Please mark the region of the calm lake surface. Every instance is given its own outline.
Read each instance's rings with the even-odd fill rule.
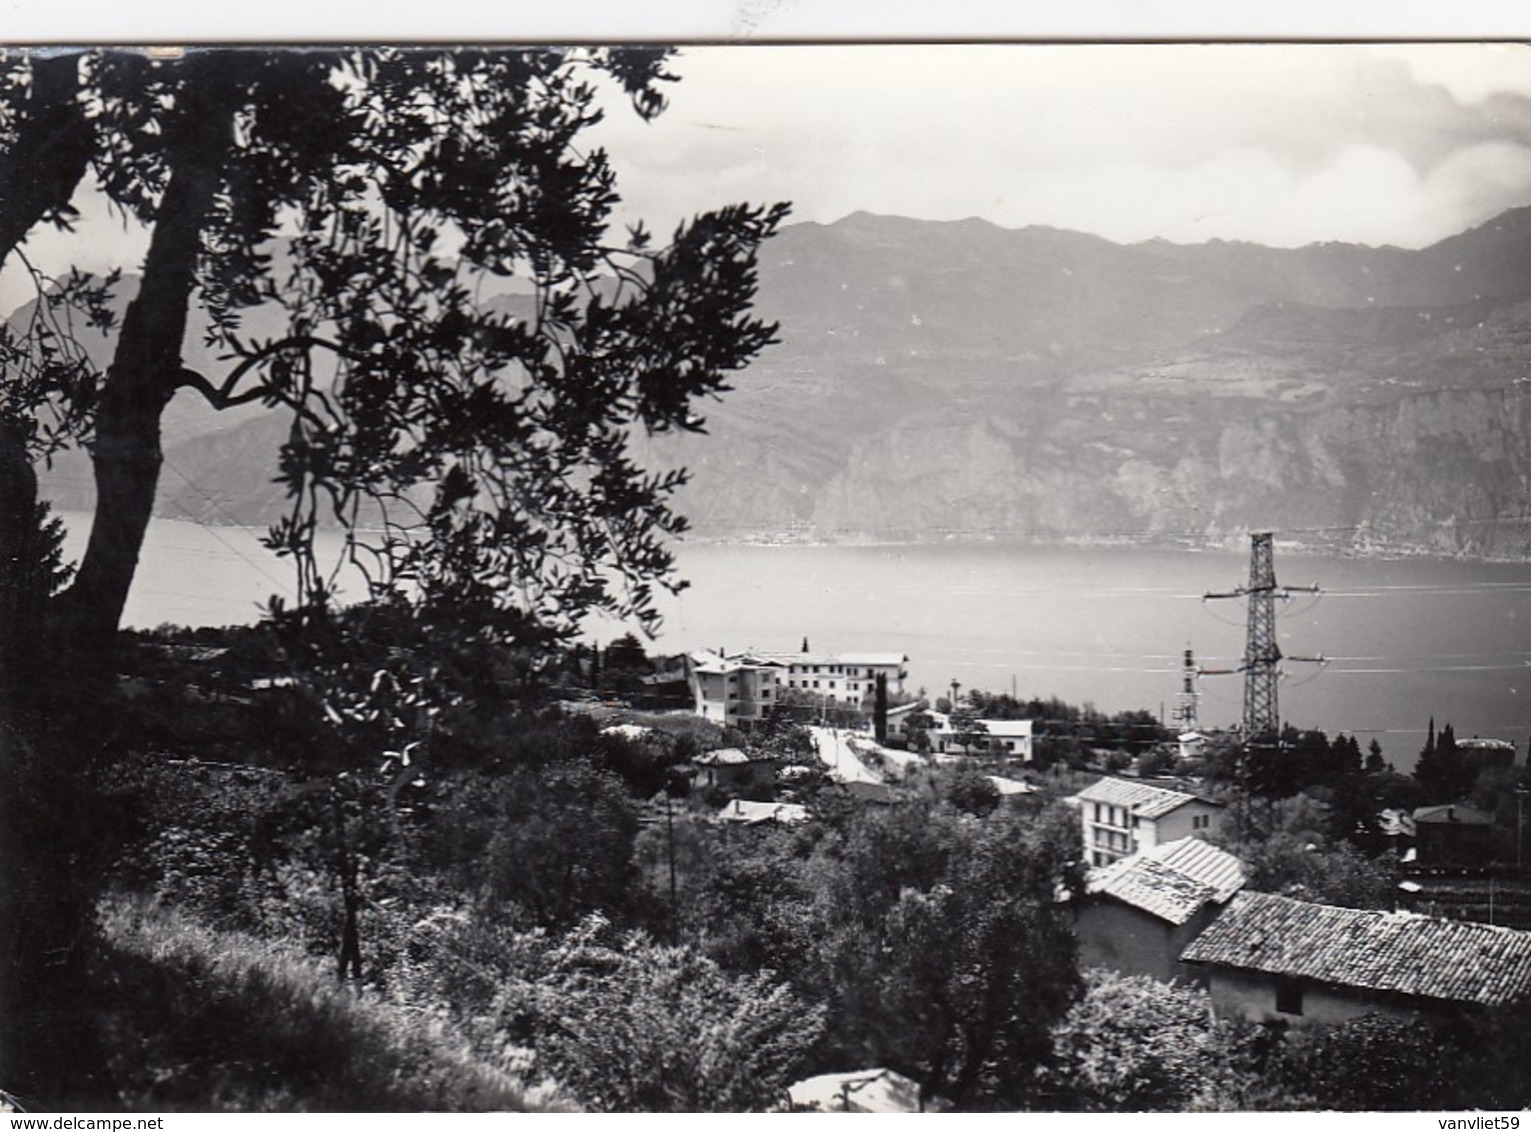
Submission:
[[[1181,652],[1189,646],[1207,668],[1235,668],[1243,655],[1246,607],[1238,600],[1203,601],[1208,591],[1229,591],[1248,579],[1248,553],[981,546],[817,547],[686,543],[677,548],[680,571],[692,584],[680,597],[663,599],[664,627],[650,651],[676,652],[701,648],[796,650],[806,635],[815,651],[901,651],[910,657],[910,689],[945,695],[955,679],[963,688],[1057,697],[1111,711],[1133,708],[1172,713],[1181,684]],[[1411,768],[1430,717],[1467,736],[1512,739],[1524,751],[1531,728],[1531,668],[1531,565],[1341,558],[1287,552],[1277,543],[1276,572],[1281,584],[1321,586],[1322,595],[1296,595],[1278,611],[1278,639],[1287,656],[1326,656],[1326,665],[1287,661],[1279,695],[1282,718],[1296,725],[1377,738],[1399,769]],[[272,593],[291,596],[291,568],[260,546],[259,532],[155,519],[125,618],[131,626],[252,622]],[[1242,676],[1225,674],[1199,680],[1201,721],[1213,727],[1236,722],[1242,711]],[[83,546],[86,518],[67,513],[72,554]],[[606,643],[625,629],[607,622],[590,626],[592,636]]]

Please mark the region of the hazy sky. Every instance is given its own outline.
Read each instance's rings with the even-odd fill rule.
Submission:
[[[1093,232],[1117,241],[1239,239],[1287,247],[1328,240],[1420,247],[1479,223],[1509,207],[1531,204],[1531,47],[1517,44],[1351,45],[768,45],[684,47],[670,67],[682,80],[668,87],[670,109],[647,125],[619,101],[593,135],[615,158],[625,219],[642,218],[661,237],[686,215],[732,201],[792,201],[794,220],[830,223],[857,209],[938,220],[980,216],[1006,227],[1042,224]],[[64,254],[31,244],[49,266],[136,267],[143,241],[123,238],[121,220],[108,220],[98,202],[80,201],[85,220]]]
[[[1158,236],[1187,243],[1218,237],[1290,246],[1328,239],[1419,247],[1531,200],[1531,48],[1519,45],[1183,45],[733,46],[686,48],[675,62],[669,112],[651,126],[616,108],[601,129],[632,210],[663,231],[681,215],[730,200],[791,200],[795,219],[830,222],[858,209],[941,220],[980,216],[1004,226],[1043,224],[1084,230],[1125,242]]]

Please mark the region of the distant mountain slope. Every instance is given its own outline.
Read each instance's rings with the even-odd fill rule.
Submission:
[[[1329,244],[1291,250],[1223,243],[1184,247],[1158,241],[1126,247],[1088,236],[1042,229],[1007,232],[976,222],[943,225],[857,215],[830,227],[798,226],[770,247],[759,307],[782,321],[782,340],[710,414],[710,436],[667,446],[667,458],[695,471],[682,505],[703,535],[851,539],[999,538],[1220,540],[1251,528],[1273,526],[1325,545],[1531,556],[1526,387],[1531,355],[1531,211],[1519,210],[1420,252]]]
[[[939,223],[857,213],[832,225],[791,225],[763,249],[758,312],[781,323],[780,340],[706,412],[709,434],[649,441],[651,460],[694,470],[680,503],[700,536],[841,539],[1223,539],[1254,527],[1274,527],[1329,545],[1531,557],[1531,478],[1526,375],[1531,374],[1531,209],[1519,209],[1422,251],[1329,244],[1282,250],[1237,243],[1119,245],[1098,237],[1046,228],[1002,229],[980,220]],[[258,414],[226,422],[189,407],[167,421],[163,514],[264,524],[281,504],[270,482],[284,423]]]

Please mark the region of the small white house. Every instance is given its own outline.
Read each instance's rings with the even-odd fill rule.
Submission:
[[[886,713],[887,733],[888,738],[908,740],[909,734],[908,721],[911,716],[924,712],[928,712],[928,708],[921,702],[913,701],[908,703],[890,707]]]
[[[950,714],[930,711],[933,725],[929,733],[930,749],[936,753],[988,753],[1001,755],[1029,763],[1033,758],[1033,725],[1031,720],[980,720],[983,747],[974,745],[965,748],[952,726]]]
[[[1106,777],[1067,800],[1079,808],[1085,860],[1093,866],[1104,866],[1129,855],[1189,836],[1206,837],[1219,828],[1224,808],[1222,804],[1182,792],[1128,780]]]

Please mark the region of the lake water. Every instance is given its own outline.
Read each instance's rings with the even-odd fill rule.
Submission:
[[[796,650],[806,635],[815,651],[901,651],[909,656],[910,689],[945,695],[954,679],[966,688],[1093,703],[1105,712],[1133,708],[1172,714],[1181,684],[1182,650],[1189,646],[1207,668],[1235,668],[1243,654],[1246,609],[1239,600],[1203,601],[1205,592],[1231,590],[1248,579],[1248,553],[981,546],[841,547],[687,544],[677,548],[681,574],[693,583],[680,597],[661,601],[665,624],[651,651],[676,652],[701,648]],[[1280,583],[1321,586],[1321,595],[1298,595],[1278,609],[1278,637],[1284,654],[1329,657],[1325,665],[1288,661],[1278,695],[1284,721],[1377,740],[1399,769],[1411,767],[1431,716],[1459,734],[1512,739],[1524,752],[1531,724],[1531,592],[1531,565],[1339,558],[1285,552],[1278,543],[1275,566]],[[254,620],[271,593],[291,594],[291,568],[261,547],[258,532],[155,520],[125,617],[129,625],[214,625]],[[1242,711],[1242,676],[1225,674],[1199,680],[1201,721],[1213,727],[1235,723]],[[73,551],[83,545],[83,517],[68,515]],[[609,642],[623,626],[592,625],[592,636]]]

